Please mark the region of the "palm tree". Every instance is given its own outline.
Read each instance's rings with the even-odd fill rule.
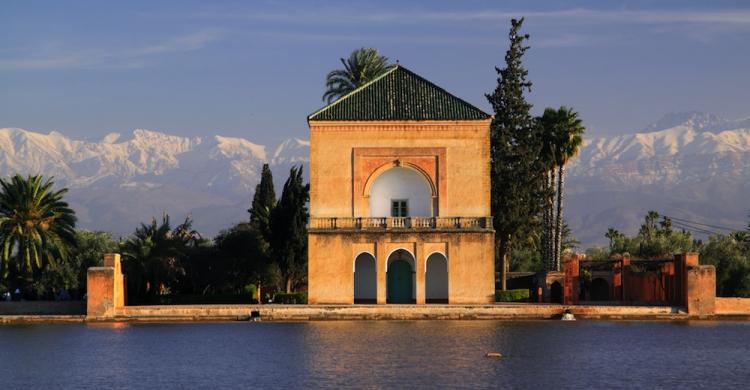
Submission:
[[[560,257],[562,237],[564,189],[565,165],[578,154],[583,143],[583,135],[586,130],[578,113],[567,107],[563,106],[557,110],[556,150],[554,153],[557,170],[557,209],[556,218],[554,255],[555,269],[560,271]]]
[[[542,116],[536,119],[542,131],[541,159],[546,162],[547,166],[545,175],[545,201],[542,224],[543,224],[543,230],[541,242],[542,248],[542,255],[546,270],[551,270],[554,268],[555,238],[554,228],[555,176],[557,146],[559,128],[557,110],[550,108],[546,108]]]
[[[169,216],[165,214],[160,225],[154,217],[150,224],[143,224],[122,244],[123,264],[128,280],[130,294],[135,297],[139,297],[143,295],[159,295],[164,288],[168,288],[176,283],[179,277],[184,275],[185,272],[180,259],[185,255],[188,246],[200,239],[198,234],[191,229],[191,219],[186,219],[185,223],[173,231],[170,225]]]
[[[387,57],[380,55],[376,49],[363,47],[352,52],[348,59],[341,58],[340,60],[345,69],[337,69],[330,72],[326,78],[326,91],[323,96],[323,100],[330,103],[340,98],[381,75],[393,67],[389,62]]]
[[[615,240],[619,238],[621,234],[618,230],[615,229],[610,227],[605,235],[605,238],[609,239],[609,243],[610,251],[613,247],[614,249],[614,244]]]
[[[76,221],[75,213],[62,198],[68,189],[53,190],[54,184],[50,178],[46,180],[39,176],[26,176],[16,175],[9,179],[0,179],[0,243],[0,268],[4,278],[13,266],[19,274],[24,274],[26,278],[24,290],[31,292],[34,269],[41,269],[48,264],[55,264],[58,260],[66,261],[70,251],[76,247],[75,225]]]

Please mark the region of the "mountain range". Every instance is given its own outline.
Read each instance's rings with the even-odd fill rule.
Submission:
[[[276,184],[280,189],[292,164],[307,164],[309,142],[295,138],[286,140],[272,149],[245,139],[219,136],[189,138],[136,128],[127,138],[115,132],[97,140],[82,140],[72,139],[58,132],[44,134],[16,128],[2,128],[0,132],[0,175],[41,173],[53,177],[57,185],[68,187],[70,191],[66,198],[77,213],[80,226],[87,229],[110,230],[118,237],[132,232],[138,224],[168,212],[173,219],[192,215],[195,228],[209,236],[244,219],[263,164],[267,162],[273,167]]]
[[[292,165],[309,162],[309,141],[295,138],[288,139],[273,147],[258,144],[244,138],[216,136],[204,137],[186,137],[139,129],[126,136],[114,132],[96,140],[73,139],[55,131],[45,134],[17,128],[1,128],[0,133],[0,176],[40,173],[54,177],[56,184],[70,189],[67,199],[76,212],[82,228],[111,231],[117,236],[127,235],[140,223],[168,212],[176,222],[188,215],[193,216],[195,228],[209,236],[244,219],[263,163],[269,163],[273,171],[278,195]],[[709,114],[691,112],[668,115],[638,133],[586,139],[580,154],[568,167],[566,218],[574,234],[585,246],[605,243],[604,234],[609,226],[631,234],[636,232],[645,212],[652,210],[678,218],[716,226],[692,225],[702,227],[700,235],[725,227],[744,228],[750,201],[750,119],[731,121]]]

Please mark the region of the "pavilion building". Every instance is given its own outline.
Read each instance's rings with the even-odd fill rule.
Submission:
[[[400,65],[396,65],[386,73],[309,116],[310,138],[310,215],[308,261],[308,302],[312,304],[395,303],[417,303],[481,304],[493,302],[494,293],[494,233],[490,211],[490,115],[451,94]]]

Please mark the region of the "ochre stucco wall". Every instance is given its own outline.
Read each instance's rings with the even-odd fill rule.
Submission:
[[[87,316],[94,319],[113,318],[116,314],[118,310],[125,306],[125,280],[121,270],[120,254],[104,254],[103,267],[92,267],[87,270]]]
[[[489,120],[474,121],[362,122],[340,122],[310,121],[310,128],[310,208],[312,217],[369,217],[366,196],[366,185],[379,168],[386,168],[396,160],[420,170],[426,175],[435,187],[438,198],[438,216],[490,216],[489,152]]]
[[[715,297],[715,314],[732,315],[750,315],[750,298],[746,298],[730,297],[727,298],[723,297]]]
[[[340,232],[310,232],[309,237],[308,295],[310,304],[353,304],[353,266],[355,257],[364,251],[375,255],[377,266],[377,303],[386,303],[386,264],[389,254],[399,249],[405,249],[414,255],[416,268],[416,304],[425,303],[425,267],[427,256],[436,252],[445,254],[448,260],[449,296],[449,303],[454,304],[483,303],[492,303],[494,295],[494,233],[490,231],[440,232],[377,232],[344,231]]]

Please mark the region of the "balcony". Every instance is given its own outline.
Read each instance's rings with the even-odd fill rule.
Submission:
[[[350,218],[348,217],[332,217],[318,218],[314,217],[310,219],[309,230],[314,231],[347,230],[377,231],[394,230],[416,230],[420,231],[427,230],[492,230],[492,217],[375,217],[377,218],[367,217]]]

